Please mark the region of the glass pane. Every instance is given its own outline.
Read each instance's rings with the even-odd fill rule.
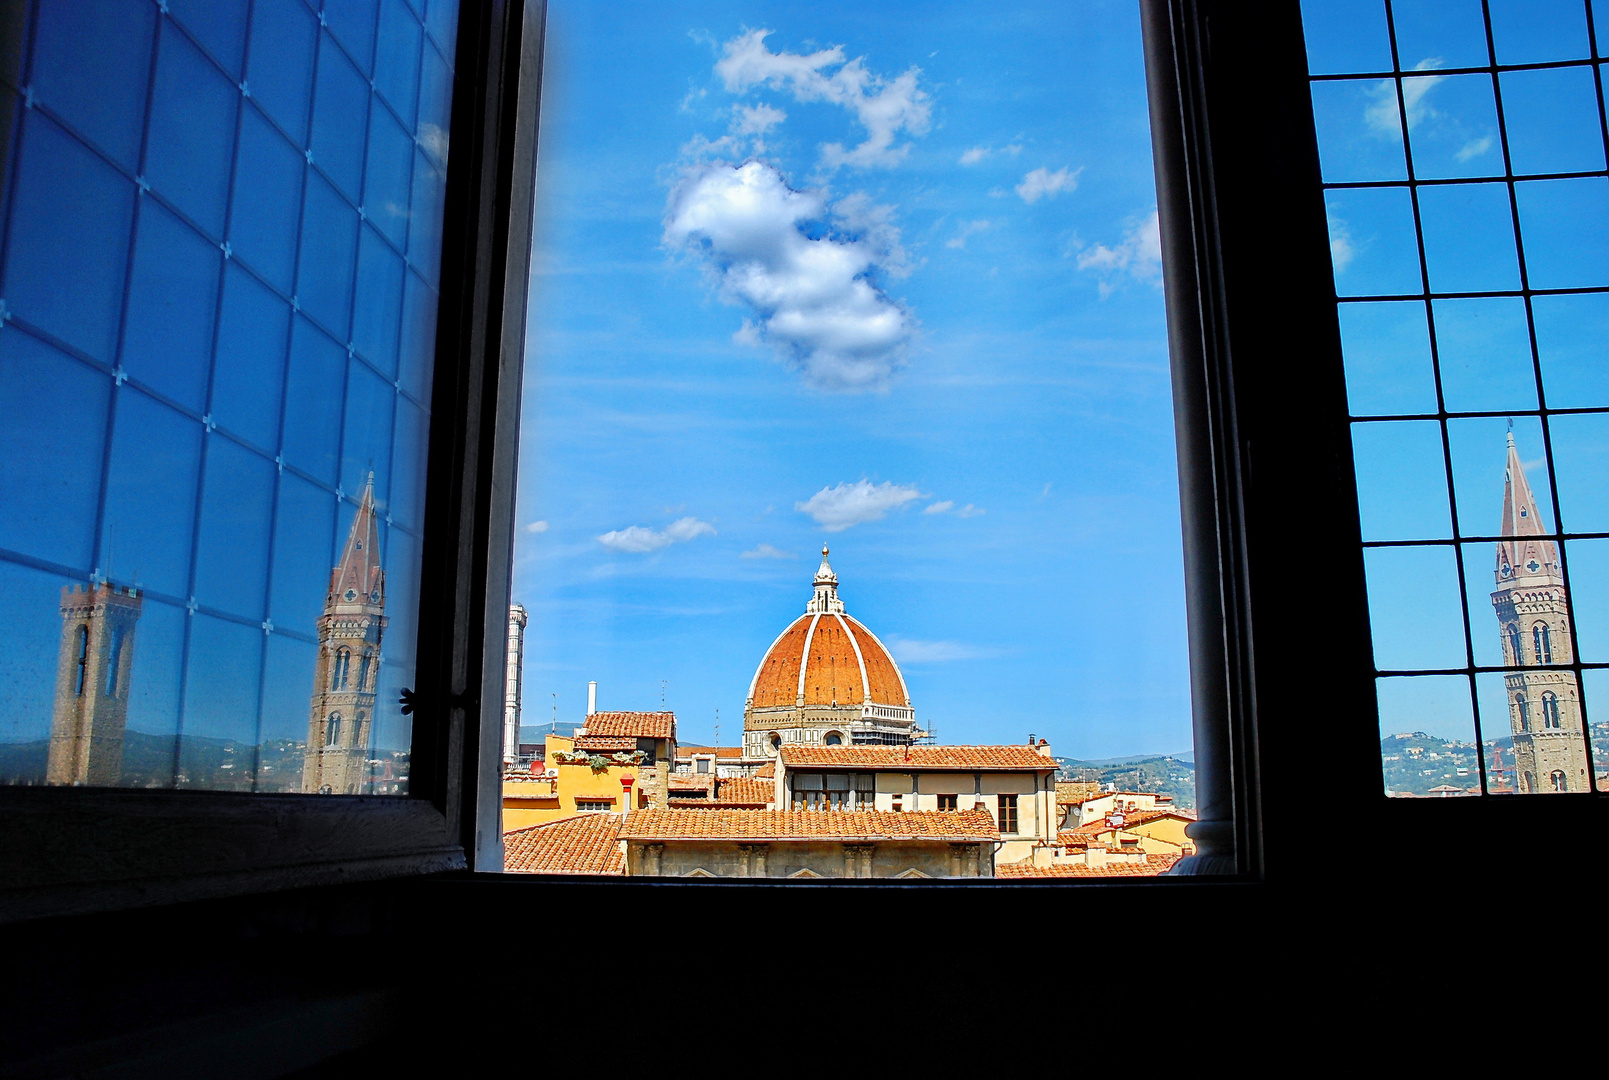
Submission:
[[[1483,11],[1480,0],[1393,0],[1391,11],[1399,55],[1404,69],[1479,67],[1489,63]]]
[[[1313,83],[1311,87],[1323,173],[1332,183],[1407,179],[1401,136],[1401,122],[1394,80],[1368,81],[1350,80]]]
[[[1534,411],[1537,407],[1536,379],[1524,302],[1519,297],[1446,299],[1433,302],[1440,374],[1445,405],[1449,412],[1502,411]]]
[[[1505,172],[1491,77],[1485,74],[1416,77],[1404,80],[1415,175],[1418,179],[1500,176]]]
[[[1301,3],[1310,71],[1315,74],[1340,74],[1358,72],[1382,72],[1392,70],[1390,43],[1384,4],[1379,0],[1305,0]]]
[[[1465,676],[1421,676],[1377,679],[1376,685],[1379,708],[1382,763],[1387,797],[1456,797],[1480,794],[1479,748],[1476,742],[1469,679]]]
[[[1523,182],[1515,185],[1530,285],[1538,289],[1553,289],[1609,286],[1609,179],[1601,177]]]
[[[1569,590],[1569,606],[1574,618],[1576,637],[1580,660],[1587,663],[1609,663],[1609,540],[1571,540],[1564,545],[1570,579]],[[1609,712],[1609,700],[1601,703],[1599,713]]]
[[[1562,527],[1572,532],[1609,532],[1609,491],[1604,484],[1609,466],[1609,414],[1601,413],[1555,415],[1549,419],[1549,425],[1560,503]]]
[[[1420,301],[1403,302],[1349,303],[1339,306],[1349,408],[1353,415],[1392,415],[1436,413],[1438,406],[1424,303]]]
[[[1448,510],[1445,461],[1440,426],[1434,421],[1354,423],[1352,433],[1363,538],[1367,541],[1438,539],[1451,537],[1451,518]]]
[[[1419,194],[1426,260],[1431,292],[1442,293],[1475,292],[1518,289],[1520,283],[1513,224],[1507,186],[1499,184],[1470,184],[1420,188]]]
[[[1591,669],[1582,673],[1582,686],[1585,714],[1590,737],[1592,758],[1597,792],[1609,792],[1609,721],[1602,719],[1609,708],[1609,670]],[[1601,45],[1603,40],[1601,33],[1598,39]]]
[[[1476,676],[1490,789],[1493,794],[1544,794],[1589,791],[1587,740],[1583,726],[1582,703],[1577,675],[1569,671],[1552,672],[1523,669]]]
[[[1609,350],[1609,293],[1567,294],[1532,298],[1532,312],[1547,404],[1554,408],[1604,407],[1609,402]]]
[[[1502,534],[1508,499],[1507,479],[1509,470],[1508,439],[1512,434],[1519,473],[1515,485],[1523,483],[1534,497],[1542,531],[1551,533],[1556,528],[1546,456],[1539,421],[1536,417],[1514,417],[1510,431],[1507,418],[1486,417],[1448,420],[1447,428],[1460,533],[1465,536],[1492,536]],[[1530,531],[1531,510],[1521,504],[1523,531]]]
[[[1488,0],[1497,62],[1504,65],[1537,63],[1584,58],[1589,55],[1584,3],[1579,0]]]
[[[1338,294],[1345,296],[1417,295],[1423,292],[1413,224],[1412,204],[1407,188],[1393,189],[1331,190],[1326,194],[1331,250]]]
[[[437,45],[457,8],[438,4],[436,43],[428,42],[421,5],[329,2],[321,17],[299,0],[60,3],[26,8],[32,100],[21,103],[2,158],[14,169],[0,261],[0,612],[8,647],[0,653],[0,782],[260,791],[406,794],[412,725],[396,701],[413,674],[421,559],[418,539],[433,370],[436,295],[409,272],[403,251],[439,252],[444,187],[416,181],[423,153],[445,156],[452,69]],[[425,147],[411,138],[420,101],[443,126]],[[359,209],[369,191],[377,213]]]
[[[1462,668],[1468,663],[1456,560],[1452,546],[1420,546],[1364,550],[1376,669],[1384,671]]]
[[[1601,171],[1605,166],[1601,125],[1593,73],[1586,67],[1507,72],[1500,76],[1509,150],[1514,174]]]

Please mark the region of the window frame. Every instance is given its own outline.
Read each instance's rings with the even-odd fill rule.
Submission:
[[[34,787],[0,787],[0,922],[458,869],[502,867],[498,788],[503,667],[514,527],[513,510],[546,0],[466,0],[460,7],[442,241],[442,267],[423,531],[416,686],[408,697],[414,724],[408,796],[346,796]]]

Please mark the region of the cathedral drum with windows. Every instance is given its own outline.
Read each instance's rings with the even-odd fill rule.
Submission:
[[[791,624],[770,647],[754,675],[745,705],[743,747],[746,759],[773,757],[782,744],[829,745],[907,745],[920,735],[904,679],[888,650],[864,625],[847,615],[837,592],[838,580],[824,548],[806,613]]]
[[[1557,542],[1548,539],[1511,434],[1508,440],[1503,515],[1495,571],[1497,590],[1491,595],[1502,636],[1505,666],[1512,668],[1505,677],[1519,793],[1583,792],[1590,790],[1586,749],[1577,676],[1565,666],[1574,663],[1568,595],[1561,569]]]
[[[302,792],[324,794],[360,794],[367,786],[370,743],[382,638],[386,624],[383,568],[379,548],[372,473],[368,480],[339,565],[334,568],[324,613],[318,621],[319,651],[303,767]]]

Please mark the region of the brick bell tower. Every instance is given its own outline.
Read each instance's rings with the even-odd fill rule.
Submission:
[[[63,587],[61,605],[63,624],[47,769],[47,782],[56,785],[114,786],[120,781],[135,632],[143,601],[135,589],[103,584]]]
[[[1590,788],[1577,674],[1554,667],[1574,662],[1568,599],[1556,542],[1539,538],[1546,532],[1510,432],[1508,438],[1504,503],[1495,574],[1497,587],[1492,598],[1502,637],[1505,665],[1516,669],[1505,676],[1519,793],[1589,792]]]
[[[324,613],[318,621],[319,647],[302,778],[302,792],[325,794],[360,794],[367,785],[368,761],[382,638],[387,621],[384,612],[384,572],[381,565],[371,472],[338,567],[334,567]]]

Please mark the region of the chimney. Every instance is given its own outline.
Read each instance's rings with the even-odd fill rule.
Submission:
[[[632,787],[634,783],[634,777],[627,775],[621,777],[620,782],[623,790],[622,811],[622,816],[629,814],[632,808]]]
[[[591,717],[597,712],[597,681],[589,681],[587,716]]]
[[[1037,746],[1038,752],[1042,755],[1048,758],[1053,757],[1048,740],[1040,739]]]

